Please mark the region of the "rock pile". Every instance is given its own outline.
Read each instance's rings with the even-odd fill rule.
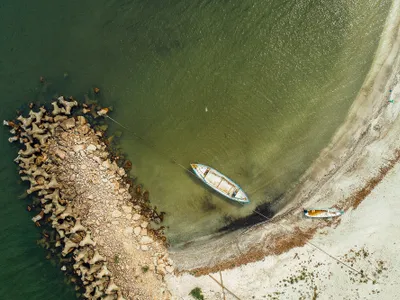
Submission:
[[[10,126],[13,136],[9,138],[10,142],[18,141],[24,145],[15,160],[20,166],[21,179],[30,182],[29,194],[35,193],[40,197],[41,211],[31,219],[39,226],[41,222],[48,222],[57,232],[55,246],[61,248],[62,255],[67,257],[72,256],[74,261],[72,266],[84,290],[83,296],[88,299],[170,299],[163,276],[174,271],[173,262],[169,259],[162,234],[148,225],[153,221],[151,217],[160,219],[160,215],[143,203],[148,194],[142,192],[138,186],[131,195],[132,187],[128,184],[125,170],[109,159],[110,155],[105,144],[101,140],[102,132],[93,130],[83,115],[71,116],[72,109],[79,105],[75,100],[68,101],[60,96],[57,101],[52,103],[53,108],[50,113],[42,106],[37,113],[31,110],[28,117],[19,116],[16,121],[3,121],[4,125]],[[100,109],[97,115],[105,115],[108,109]],[[85,112],[91,111],[84,107]],[[61,270],[67,270],[64,265]]]

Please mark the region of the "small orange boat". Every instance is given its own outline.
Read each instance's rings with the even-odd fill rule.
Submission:
[[[344,212],[343,210],[339,210],[335,208],[330,208],[326,209],[304,209],[304,214],[306,217],[315,218],[330,218],[339,216],[343,214]]]

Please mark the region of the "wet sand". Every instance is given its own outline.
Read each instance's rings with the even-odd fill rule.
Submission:
[[[397,255],[399,242],[397,238],[400,233],[398,218],[400,211],[398,196],[400,191],[398,183],[400,179],[400,164],[397,164],[363,201],[356,210],[348,210],[341,218],[340,224],[336,227],[329,227],[318,230],[311,242],[354,269],[354,271],[346,267],[312,246],[296,247],[279,255],[270,255],[259,261],[228,270],[209,274],[220,282],[221,276],[225,287],[240,299],[280,299],[284,300],[317,299],[397,299],[400,280],[400,262]],[[225,290],[225,298],[221,287],[212,279],[208,275],[197,277],[187,274],[177,277],[169,277],[169,284],[176,299],[190,300],[189,292],[195,287],[199,287],[202,291],[205,299],[225,300],[238,299]]]

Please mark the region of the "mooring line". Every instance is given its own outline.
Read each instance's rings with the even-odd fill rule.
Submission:
[[[169,157],[169,161],[175,164],[180,167],[193,176],[197,178],[198,178],[196,174],[195,174],[189,169],[184,166],[178,162],[177,162],[175,158],[171,157],[165,153],[159,150],[154,143],[148,142],[143,138],[113,118],[109,116],[106,114],[102,115],[108,118],[112,121],[120,126],[135,136],[135,137],[143,142],[143,144],[150,148],[151,148],[161,156],[165,158],[165,157]],[[256,211],[254,211],[258,214],[261,214]],[[264,217],[268,219],[268,218],[264,216]],[[258,187],[257,190],[259,189]]]
[[[334,256],[330,254],[318,246],[314,244],[309,241],[305,242],[318,250],[324,253],[341,264],[345,266],[354,272],[360,274],[361,276],[365,276],[368,279],[372,281],[374,280],[372,279],[368,276],[362,272],[352,267]]]
[[[129,129],[125,126],[116,120],[106,114],[104,116],[108,118],[132,134],[137,138],[142,141],[143,141],[143,145],[144,144],[160,154],[163,157],[169,157],[169,161],[177,165],[192,175],[196,176],[197,177],[193,172],[178,162],[172,157],[170,157],[165,153],[161,152],[160,150],[156,148],[156,145],[152,143],[150,144],[144,139],[133,131]]]
[[[224,289],[230,293],[230,294],[236,298],[236,299],[241,300],[241,299],[228,289],[222,284],[215,279],[214,277],[209,274],[207,275],[211,278],[219,285]]]
[[[219,270],[221,285],[223,286],[222,272],[220,271]],[[223,300],[226,300],[224,287],[222,290],[223,296]]]
[[[306,241],[306,244],[310,245],[316,249],[327,255],[336,261],[345,266],[354,272],[366,277],[367,278],[372,281],[374,281],[362,272],[352,267],[329,253],[313,243],[309,241]],[[266,221],[268,221],[272,218],[268,218],[264,215],[255,210],[253,211],[266,219]],[[286,231],[287,229],[282,225],[278,223],[275,223]]]

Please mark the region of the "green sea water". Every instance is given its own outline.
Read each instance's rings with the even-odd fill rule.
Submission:
[[[391,1],[256,1],[252,0],[234,1],[139,1],[37,1],[3,0],[0,4],[0,74],[1,120],[13,118],[15,109],[32,101],[50,101],[51,96],[61,93],[79,98],[94,85],[100,87],[103,104],[115,107],[111,116],[157,148],[148,148],[123,129],[122,148],[133,163],[132,173],[150,192],[150,200],[167,214],[168,236],[173,244],[209,234],[238,217],[248,215],[256,205],[272,201],[290,188],[317,156],[345,117],[370,68]],[[30,220],[33,215],[25,210],[27,202],[17,197],[25,191],[19,182],[16,165],[12,161],[16,154],[16,147],[7,143],[8,133],[5,128],[0,131],[1,175],[0,190],[0,238],[0,299],[74,299],[74,289],[64,284],[62,271],[45,258],[45,251],[34,243],[41,235]],[[252,199],[251,205],[238,207],[209,191],[197,180],[175,164],[170,163],[171,158],[187,168],[192,161],[211,165],[240,184]],[[39,83],[39,76],[45,76],[48,83],[45,90]],[[112,130],[122,129],[115,125]]]

